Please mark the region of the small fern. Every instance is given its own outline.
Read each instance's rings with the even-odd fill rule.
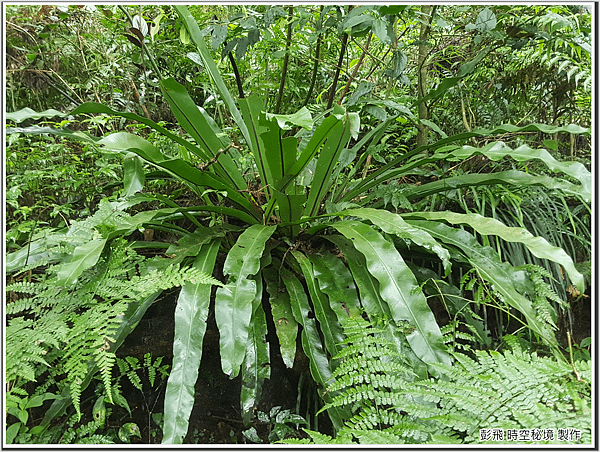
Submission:
[[[526,264],[516,268],[527,272],[533,283],[535,290],[535,294],[533,297],[533,305],[537,312],[538,317],[542,319],[556,330],[557,313],[555,309],[549,301],[553,301],[555,304],[565,310],[569,308],[566,302],[560,298],[545,279],[555,280],[549,271],[544,268],[537,265],[530,264]]]
[[[76,428],[75,429],[74,424],[78,419],[74,416],[69,419],[67,425],[68,425],[67,429],[59,442],[62,444],[114,444],[113,440],[107,436],[96,433],[96,432],[103,427],[103,423],[96,420],[91,421]]]
[[[472,357],[453,351],[453,365],[430,364],[440,374],[439,378],[413,381],[405,359],[397,353],[395,348],[381,337],[382,331],[360,318],[350,318],[343,326],[347,335],[346,346],[335,358],[342,362],[333,372],[334,383],[328,389],[341,391],[323,410],[339,406],[352,407],[352,415],[334,438],[306,429],[311,439],[285,441],[286,443],[345,444],[358,442],[362,444],[438,443],[481,443],[483,430],[498,429],[508,432],[554,431],[554,436],[535,435],[524,442],[557,443],[591,443],[591,367],[589,362],[581,361],[570,363],[524,351],[516,340],[506,340],[513,348],[502,353],[475,350]],[[580,438],[568,438],[560,431],[578,431]],[[507,435],[504,442],[514,444],[514,440]]]
[[[62,374],[66,377],[62,383],[68,386],[77,415],[81,417],[80,406],[81,385],[92,363],[99,367],[107,398],[112,404],[111,374],[116,358],[111,347],[112,339],[121,322],[121,317],[132,300],[142,299],[157,291],[181,285],[186,281],[222,285],[219,281],[192,268],[181,268],[177,265],[170,265],[168,259],[152,260],[153,270],[149,270],[149,265],[143,257],[134,252],[124,239],[115,239],[110,242],[96,266],[83,272],[72,287],[63,287],[56,284],[60,263],[49,267],[45,273],[32,282],[17,282],[7,286],[7,291],[21,294],[22,298],[8,303],[6,309],[10,316],[6,330],[7,345],[6,349],[7,381],[18,387],[29,381],[35,381],[43,373],[59,381]]]

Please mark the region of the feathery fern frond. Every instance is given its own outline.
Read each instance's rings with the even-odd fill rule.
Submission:
[[[417,381],[411,379],[395,349],[382,339],[379,344],[374,340],[381,332],[363,319],[350,318],[344,327],[349,334],[342,351],[343,361],[332,374],[336,381],[329,387],[342,390],[323,409],[338,406],[349,406],[353,408],[353,416],[346,420],[336,439],[307,430],[314,443],[344,443],[381,441],[380,444],[403,443],[481,443],[481,429],[500,429],[513,432],[538,429],[553,430],[554,438],[540,436],[525,442],[544,443],[591,443],[591,367],[588,361],[570,363],[524,351],[517,341],[507,341],[513,348],[504,352],[475,350],[472,357],[453,351],[454,364],[430,364],[439,372],[440,378]],[[558,437],[559,428],[577,430],[582,437],[571,440]],[[515,443],[507,439],[503,442]]]
[[[591,441],[591,425],[589,401],[584,394],[576,393],[572,389],[582,383],[575,380],[572,367],[568,363],[526,352],[519,348],[505,353],[476,351],[476,360],[454,352],[455,366],[433,365],[446,379],[421,382],[411,391],[414,396],[439,397],[437,405],[426,414],[422,405],[418,407],[421,418],[435,419],[441,425],[466,432],[464,442],[480,442],[479,429],[486,428],[516,429],[547,428],[559,429],[567,426],[581,430],[581,442]],[[409,407],[403,407],[408,412],[412,412]],[[584,388],[590,383],[583,382]]]
[[[112,402],[111,371],[115,362],[114,350],[109,351],[113,336],[130,301],[146,297],[154,292],[181,285],[187,281],[205,284],[222,284],[212,277],[192,268],[185,269],[155,260],[163,270],[149,271],[144,258],[136,254],[122,238],[110,241],[106,251],[95,266],[83,272],[72,288],[57,286],[56,268],[61,264],[48,267],[45,276],[34,282],[18,282],[6,287],[10,291],[22,293],[27,296],[8,304],[7,310],[11,315],[6,330],[8,343],[6,348],[7,380],[17,387],[28,381],[33,381],[47,369],[55,378],[64,374],[63,384],[70,388],[70,392],[77,414],[81,416],[79,404],[82,383],[92,363],[97,363],[107,399]],[[104,208],[105,217],[116,214]],[[80,228],[81,235],[87,233]],[[99,224],[95,218],[94,227]]]

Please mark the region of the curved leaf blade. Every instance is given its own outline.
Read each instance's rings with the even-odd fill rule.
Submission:
[[[275,148],[265,146],[262,136],[266,128],[260,119],[265,116],[262,111],[264,107],[264,100],[253,95],[248,98],[239,100],[240,108],[244,119],[247,125],[251,140],[248,144],[252,152],[259,174],[261,181],[261,185],[265,187],[268,195],[270,192],[270,188],[273,183],[272,175],[269,163],[269,154],[276,152]]]
[[[216,293],[215,310],[215,318],[220,334],[221,361],[223,372],[233,378],[238,374],[245,355],[245,350],[253,308],[252,303],[256,295],[257,289],[256,282],[248,277],[254,275],[260,270],[260,260],[264,250],[266,242],[275,230],[277,226],[252,225],[243,232],[229,252],[224,264],[223,271],[225,276],[229,275],[229,280],[226,286],[219,288]]]
[[[441,260],[447,275],[450,269],[450,256],[448,251],[443,246],[424,230],[413,227],[404,221],[404,219],[399,215],[382,209],[363,208],[344,210],[343,215],[347,214],[368,220],[380,228],[386,233],[395,235],[400,238],[408,239],[412,241],[416,244],[437,254]]]
[[[368,272],[365,256],[354,247],[351,241],[341,235],[326,235],[325,238],[333,243],[343,252],[357,287],[359,291],[361,304],[365,311],[371,319],[380,319],[389,318],[390,322],[384,322],[383,327],[386,333],[386,337],[395,347],[398,353],[409,358],[412,362],[413,370],[420,378],[428,378],[427,367],[411,350],[406,344],[405,337],[392,318],[389,307],[386,302],[381,296],[378,281]]]
[[[75,248],[71,260],[67,263],[63,264],[58,272],[56,284],[60,285],[69,286],[74,283],[77,278],[86,270],[94,266],[98,261],[107,241],[106,237],[99,239],[95,239]]]
[[[306,216],[312,216],[316,215],[320,207],[321,201],[329,189],[331,184],[331,176],[338,161],[340,154],[350,138],[350,121],[347,117],[345,124],[341,122],[332,129],[328,135],[317,161],[316,168],[306,206],[304,211]]]
[[[87,102],[80,105],[70,113],[74,115],[83,113],[92,114],[106,114],[121,117],[139,122],[150,127],[166,137],[178,143],[199,157],[204,158],[201,149],[196,147],[192,143],[169,131],[169,130],[149,119],[134,113],[124,112],[114,110],[102,104],[91,102]]]
[[[140,157],[133,153],[132,153],[124,157],[123,162],[124,180],[123,178],[124,186],[124,196],[129,197],[142,190],[145,182],[145,174],[142,161]]]
[[[506,124],[490,129],[480,129],[470,132],[466,132],[448,137],[431,144],[425,146],[421,146],[389,162],[369,175],[350,190],[342,197],[340,201],[347,201],[354,198],[375,185],[403,174],[408,174],[408,169],[445,158],[445,155],[441,154],[430,158],[418,159],[411,164],[397,170],[393,171],[394,168],[427,150],[435,150],[447,145],[457,142],[464,142],[470,138],[485,135],[487,136],[504,133],[529,132],[541,132],[549,134],[560,132],[566,132],[574,134],[584,134],[589,136],[591,132],[589,128],[585,128],[572,124],[564,126],[552,126],[541,124],[531,124],[521,127],[508,124]],[[485,147],[490,149],[496,143],[491,143]]]
[[[322,254],[316,254],[308,256],[313,266],[313,271],[319,285],[320,290],[328,297],[331,309],[335,312],[339,323],[348,317],[359,315],[360,309],[360,303],[356,286],[349,270],[344,264],[340,258],[328,253]]]
[[[455,161],[459,160],[463,160],[473,155],[481,154],[492,160],[496,161],[508,156],[519,162],[523,162],[531,160],[541,160],[550,170],[555,172],[559,171],[569,175],[577,180],[581,183],[586,200],[591,199],[591,174],[581,162],[569,161],[558,161],[549,153],[544,149],[534,149],[526,145],[522,145],[513,149],[501,142],[496,142],[493,146],[489,147],[478,148],[466,145],[441,156],[447,159]]]
[[[180,124],[192,137],[201,147],[204,151],[201,156],[205,162],[212,158],[218,158],[213,166],[218,175],[225,180],[229,184],[233,185],[238,189],[246,189],[247,185],[242,175],[231,156],[227,154],[219,155],[218,153],[222,146],[222,142],[217,136],[203,114],[202,114],[185,88],[173,79],[169,78],[161,81],[161,87],[165,96],[168,101],[172,111]]]
[[[321,328],[325,342],[326,350],[334,357],[341,349],[340,343],[344,340],[343,332],[337,316],[330,306],[328,298],[320,289],[312,264],[308,257],[298,251],[291,251],[294,257],[300,265],[303,274],[305,279],[314,309],[314,312]]]
[[[304,149],[296,161],[283,177],[281,181],[276,181],[276,186],[275,188],[283,192],[290,182],[298,176],[321,147],[324,142],[328,138],[335,128],[340,126],[341,121],[333,115],[331,115],[324,120],[317,128]]]
[[[418,212],[403,214],[405,218],[420,218],[428,220],[442,220],[447,221],[452,224],[465,224],[471,226],[474,230],[483,235],[495,235],[508,242],[515,242],[523,244],[534,255],[539,258],[553,261],[563,266],[566,270],[574,285],[581,289],[585,287],[584,282],[583,275],[576,270],[572,258],[561,248],[551,245],[543,237],[535,237],[528,231],[524,228],[518,227],[508,227],[496,219],[484,217],[476,213],[463,214],[446,211],[444,212]]]
[[[258,288],[253,304],[253,313],[250,324],[248,337],[242,370],[241,407],[242,415],[245,425],[249,424],[253,416],[260,397],[262,384],[266,378],[270,378],[270,365],[269,344],[266,339],[267,329],[266,316],[261,304],[262,294],[262,285],[260,271],[256,280]]]
[[[263,273],[267,286],[267,290],[269,294],[269,301],[274,324],[279,342],[281,354],[284,363],[288,368],[292,368],[296,354],[296,343],[298,331],[298,324],[293,315],[290,300],[289,292],[280,290],[279,275],[274,267],[264,268]]]
[[[211,289],[209,285],[186,282],[180,291],[175,312],[175,331],[173,345],[173,358],[172,369],[167,382],[164,405],[163,444],[181,444],[188,430],[189,418],[194,404],[196,383],[202,354],[202,348],[209,308]],[[202,246],[192,266],[207,274],[212,274],[221,240],[217,239]]]
[[[516,170],[510,170],[501,172],[482,174],[467,174],[446,178],[436,181],[427,183],[420,186],[413,186],[407,187],[404,194],[408,200],[412,200],[422,198],[429,195],[463,187],[503,184],[508,185],[513,185],[517,187],[534,186],[543,186],[550,190],[559,190],[565,193],[578,196],[588,201],[590,194],[586,191],[582,185],[578,185],[553,177],[541,175],[534,175]]]
[[[234,100],[227,88],[224,82],[213,58],[204,41],[204,37],[197,23],[185,5],[174,5],[176,10],[185,23],[187,29],[192,39],[198,48],[199,54],[207,71],[213,80],[223,100],[227,106],[235,121],[243,135],[246,142],[250,143],[250,137],[247,126],[235,104]]]
[[[309,365],[311,374],[313,378],[321,388],[325,388],[331,383],[332,372],[329,360],[323,346],[314,316],[311,317],[311,311],[307,295],[301,283],[294,274],[282,266],[280,270],[282,279],[289,293],[293,316],[299,324],[303,326],[301,337],[303,349],[309,359]],[[348,418],[348,413],[338,408],[333,408],[327,411],[335,429],[338,430],[343,426],[343,420]],[[328,391],[322,398],[326,401],[330,401],[333,395]]]
[[[493,248],[479,244],[474,236],[462,229],[457,229],[444,224],[425,220],[409,220],[411,224],[425,229],[433,236],[444,242],[452,245],[458,249],[479,272],[483,278],[492,284],[495,290],[499,292],[505,302],[524,315],[528,325],[538,336],[546,341],[559,355],[557,339],[549,334],[546,325],[536,317],[536,312],[531,301],[515,289],[514,267],[507,263],[502,261]]]
[[[67,116],[67,114],[53,109],[49,109],[42,112],[37,112],[27,107],[20,110],[13,112],[6,112],[5,117],[7,121],[18,123],[22,122],[28,119],[35,119],[57,117],[55,116],[62,117]]]
[[[383,238],[380,234],[364,223],[344,220],[331,225],[340,233],[352,241],[357,250],[365,256],[369,272],[379,281],[381,297],[386,301],[393,319],[397,321],[405,320],[415,327],[415,331],[407,335],[407,339],[416,355],[425,362],[439,362],[449,364],[450,358],[444,345],[441,332],[423,294],[418,285],[415,277],[393,245]]]
[[[226,191],[229,199],[254,216],[259,218],[263,215],[257,211],[257,207],[253,206],[245,197],[240,194],[236,187],[228,183],[217,175],[201,171],[194,167],[184,160],[177,158],[172,158],[163,154],[160,150],[144,139],[136,135],[124,132],[118,132],[107,136],[98,141],[98,144],[103,145],[108,149],[119,152],[126,151],[130,151],[135,153],[144,159],[153,164],[170,172],[178,177],[183,179],[197,186],[205,186],[217,190]]]

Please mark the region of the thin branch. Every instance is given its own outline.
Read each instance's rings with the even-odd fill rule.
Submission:
[[[242,148],[241,147],[234,144],[235,143],[230,143],[225,149],[222,149],[222,148],[217,151],[216,155],[212,157],[209,161],[199,165],[197,167],[200,171],[204,171],[211,165],[217,162],[219,156],[227,152],[230,148],[234,148],[240,150],[241,152]]]
[[[293,6],[289,6],[288,11],[288,20],[286,42],[286,47],[279,89],[278,96],[274,112],[278,114],[280,110],[287,73],[289,61],[289,53],[291,44],[292,32]]]

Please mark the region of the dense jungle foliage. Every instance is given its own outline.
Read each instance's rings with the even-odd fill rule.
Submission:
[[[591,385],[591,5],[193,5],[5,5],[6,78],[5,321],[6,442],[22,444],[200,443],[437,444],[591,443]]]

